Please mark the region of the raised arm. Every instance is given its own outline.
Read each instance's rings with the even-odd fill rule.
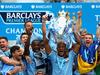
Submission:
[[[78,18],[76,22],[76,32],[79,32],[81,28],[82,24],[82,18],[81,20],[82,13],[83,12],[79,11],[78,11],[77,15],[78,13]]]
[[[100,25],[99,23],[96,31],[96,36],[99,41],[100,41]]]
[[[80,44],[81,43],[81,39],[80,35],[76,32],[74,32],[74,34],[76,42]]]
[[[43,37],[43,41],[45,45],[45,49],[48,54],[50,54],[51,53],[51,49],[47,38],[46,37],[46,22],[47,16],[45,14],[42,18],[42,29]]]
[[[25,49],[24,53],[24,56],[29,56],[30,53],[29,52],[30,43],[31,33],[29,32],[27,32],[28,36],[28,38],[26,42],[25,41],[24,51]]]
[[[75,45],[74,43],[71,49],[77,54],[79,51],[81,45],[79,44],[81,43],[76,43]]]
[[[75,35],[76,41],[76,42],[80,43],[81,42],[80,38],[81,40],[79,33],[81,28],[82,22],[81,18],[82,14],[82,12],[80,11],[78,11],[78,19],[77,19],[75,27],[73,27],[74,37]]]

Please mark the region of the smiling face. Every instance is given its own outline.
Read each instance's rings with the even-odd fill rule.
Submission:
[[[22,33],[21,37],[21,41],[24,45],[26,43],[28,38],[28,34],[26,33]]]
[[[17,59],[17,60],[21,60],[22,56],[22,52],[20,48],[19,50],[17,50],[13,53],[13,57]]]
[[[86,34],[85,37],[85,43],[89,45],[93,43],[93,36],[90,34]]]
[[[36,40],[34,40],[31,45],[33,51],[36,52],[40,51],[40,41]]]
[[[23,54],[21,48],[18,46],[12,46],[14,47],[10,47],[12,48],[10,49],[12,57],[16,60],[21,60]]]
[[[0,48],[4,51],[6,51],[8,47],[8,40],[7,39],[2,37],[1,39],[0,37]]]
[[[0,39],[0,47],[2,48],[8,46],[8,41],[7,41],[4,39]]]
[[[57,44],[57,48],[58,54],[59,56],[64,57],[64,56],[66,52],[66,44],[64,42],[60,42]]]

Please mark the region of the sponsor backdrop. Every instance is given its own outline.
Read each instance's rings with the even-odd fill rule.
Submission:
[[[41,20],[42,16],[46,14],[49,18],[47,24],[48,25],[50,21],[51,18],[52,20],[52,17],[56,17],[58,16],[58,12],[66,12],[64,13],[68,12],[71,19],[73,17],[77,18],[77,12],[81,10],[82,12],[82,28],[86,28],[89,33],[95,34],[97,25],[100,21],[100,3],[62,3],[64,4],[58,3],[0,3],[0,36],[5,36],[10,40],[15,40],[18,36],[20,34],[24,31],[24,26],[23,26],[25,21],[30,20],[33,22],[34,28],[34,32],[37,32],[41,34],[42,33],[41,28]]]

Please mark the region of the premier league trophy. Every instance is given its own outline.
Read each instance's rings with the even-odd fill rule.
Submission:
[[[62,12],[58,12],[58,17],[55,18],[55,17],[50,20],[50,24],[48,26],[47,37],[49,41],[49,43],[52,49],[55,50],[56,50],[57,44],[57,42],[62,41],[64,41],[65,42],[68,49],[70,49],[71,48],[73,43],[77,43],[75,42],[75,38],[73,32],[72,26],[76,24],[76,22],[72,19],[70,19],[69,14],[68,12],[60,11]]]

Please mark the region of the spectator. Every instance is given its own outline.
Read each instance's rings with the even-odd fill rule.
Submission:
[[[5,37],[1,37],[0,40],[0,48],[3,52],[7,53],[5,52],[9,51],[9,45],[8,47],[9,42],[8,44],[8,39]]]
[[[78,57],[78,63],[79,73],[82,74],[91,75],[95,75],[94,69],[96,66],[97,61],[97,57],[96,54],[97,56],[97,51],[99,44],[97,42],[93,41],[93,36],[90,34],[86,34],[85,37],[84,42],[85,43],[81,44],[80,51]],[[82,66],[82,63],[85,65]],[[85,62],[86,64],[83,63]],[[87,66],[87,68],[85,67]],[[87,65],[87,64],[88,64],[89,65]],[[89,69],[88,70],[88,68],[89,68]],[[81,61],[82,61],[82,62],[81,62]]]

